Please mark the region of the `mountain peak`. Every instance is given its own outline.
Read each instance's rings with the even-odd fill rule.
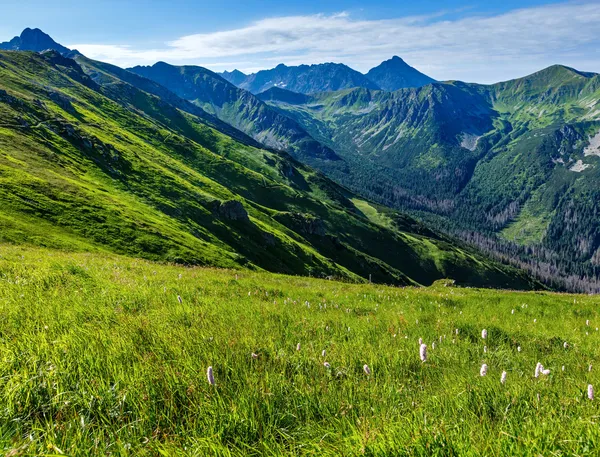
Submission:
[[[22,32],[20,36],[15,37],[8,42],[0,43],[0,49],[7,50],[31,51],[40,52],[50,49],[55,50],[63,54],[68,54],[71,50],[61,45],[52,39],[52,37],[38,28],[25,28]]]
[[[417,70],[409,65],[401,58],[395,55],[390,59],[383,62],[378,66],[371,69],[365,76],[375,83],[384,90],[389,91],[394,91],[403,88],[418,87],[435,82],[435,80]]]

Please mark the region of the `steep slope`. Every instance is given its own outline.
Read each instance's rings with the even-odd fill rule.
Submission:
[[[281,64],[272,69],[260,71],[254,74],[249,75],[241,82],[236,82],[239,75],[220,74],[239,87],[255,94],[265,91],[272,87],[277,87],[304,94],[311,94],[321,92],[335,91],[348,88],[359,87],[371,89],[380,89],[376,84],[360,73],[343,64],[329,63],[311,65],[289,66]]]
[[[52,49],[64,54],[70,53],[71,50],[57,43],[48,35],[39,29],[35,28],[36,29],[25,28],[20,36],[14,38],[8,42],[0,43],[0,50],[15,50],[40,52],[46,50]]]
[[[399,56],[394,56],[393,58],[385,61],[376,67],[372,68],[365,76],[377,85],[381,89],[387,91],[393,91],[404,88],[419,87],[435,82],[434,79],[420,72],[406,63]]]
[[[301,123],[313,137],[333,148],[344,160],[345,168],[330,164],[312,163],[340,182],[378,201],[417,212],[423,217],[460,233],[476,231],[486,234],[497,234],[506,240],[526,246],[535,246],[538,253],[533,262],[544,260],[544,275],[563,268],[567,275],[594,278],[600,274],[600,198],[595,183],[600,177],[600,76],[556,65],[526,77],[488,86],[456,82],[431,84],[415,89],[404,89],[391,93],[361,89],[316,95],[303,102],[275,92],[264,98],[269,104]],[[523,251],[525,259],[532,260],[530,251]],[[429,218],[423,211],[443,218]],[[513,248],[508,258],[516,256]]]
[[[523,274],[490,262],[456,246],[413,221],[358,198],[284,154],[258,148],[225,135],[209,125],[206,120],[175,105],[187,106],[170,93],[172,104],[121,79],[106,66],[100,76],[98,63],[82,60],[88,74],[75,61],[53,53],[7,52],[0,52],[0,237],[2,241],[39,244],[70,249],[111,251],[161,260],[229,267],[244,267],[299,274],[332,275],[356,280],[372,275],[373,280],[401,284],[428,283],[442,277],[452,277],[465,284],[526,287],[533,286]]]
[[[334,152],[313,139],[298,123],[274,110],[247,91],[237,88],[216,74],[204,68],[195,66],[174,66],[161,62],[151,66],[130,68],[131,72],[152,80],[167,88],[182,98],[192,102],[267,146],[288,151],[298,158],[325,160],[339,160]]]

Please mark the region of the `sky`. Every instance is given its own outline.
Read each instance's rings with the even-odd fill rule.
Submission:
[[[4,0],[0,17],[0,41],[7,41],[27,27],[41,28],[58,42],[89,57],[122,66],[147,65],[160,61],[176,64],[200,65],[218,71],[238,69],[247,73],[273,67],[280,63],[291,65],[339,62],[364,72],[395,55],[402,57],[407,63],[436,79],[489,83],[520,77],[557,63],[573,67],[582,71],[600,72],[600,0],[563,1],[523,0],[486,1],[450,0],[443,1],[355,0],[346,1],[290,0],[229,0],[226,4],[218,0],[122,1],[110,0],[78,1],[72,0]]]

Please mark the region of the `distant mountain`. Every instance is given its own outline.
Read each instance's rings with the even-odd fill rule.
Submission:
[[[222,75],[238,86],[255,94],[263,92],[273,87],[277,87],[299,93],[310,94],[321,92],[335,91],[348,88],[359,87],[377,90],[379,86],[360,73],[343,64],[329,63],[311,65],[289,66],[281,64],[271,70],[263,70],[247,76],[242,82],[233,82],[234,78],[229,75]]]
[[[240,71],[236,69],[230,72],[226,71],[219,73],[222,77],[231,83],[237,86],[238,86],[244,82],[247,77],[247,75]]]
[[[20,35],[7,42],[0,43],[0,50],[9,50],[32,51],[39,52],[50,49],[56,50],[62,54],[67,54],[71,52],[71,50],[57,43],[48,35],[39,29],[35,28],[35,29],[26,28]]]
[[[386,91],[393,91],[404,88],[419,87],[435,82],[435,80],[424,74],[407,64],[397,55],[392,58],[383,62],[378,66],[371,69],[365,76],[382,89]]]
[[[129,69],[131,72],[152,80],[165,87],[182,98],[188,100],[267,146],[288,151],[295,157],[301,159],[338,160],[339,158],[331,149],[314,140],[300,124],[267,105],[248,91],[238,88],[210,70],[196,66],[174,66],[160,62],[152,66],[139,66]]]

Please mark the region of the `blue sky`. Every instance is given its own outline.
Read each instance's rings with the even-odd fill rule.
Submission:
[[[514,1],[441,1],[424,0],[407,2],[390,0],[316,1],[232,0],[227,2],[179,0],[163,1],[74,1],[8,0],[0,17],[0,41],[8,40],[26,27],[39,27],[63,45],[76,48],[88,56],[126,67],[139,64],[148,65],[160,60],[176,64],[199,64],[217,71],[236,68],[246,72],[272,67],[282,62],[289,65],[304,63],[341,62],[363,72],[394,55],[398,55],[417,68],[439,80],[456,79],[486,83],[518,77],[555,63],[561,63],[586,71],[600,72],[600,1],[553,2],[532,0]]]

